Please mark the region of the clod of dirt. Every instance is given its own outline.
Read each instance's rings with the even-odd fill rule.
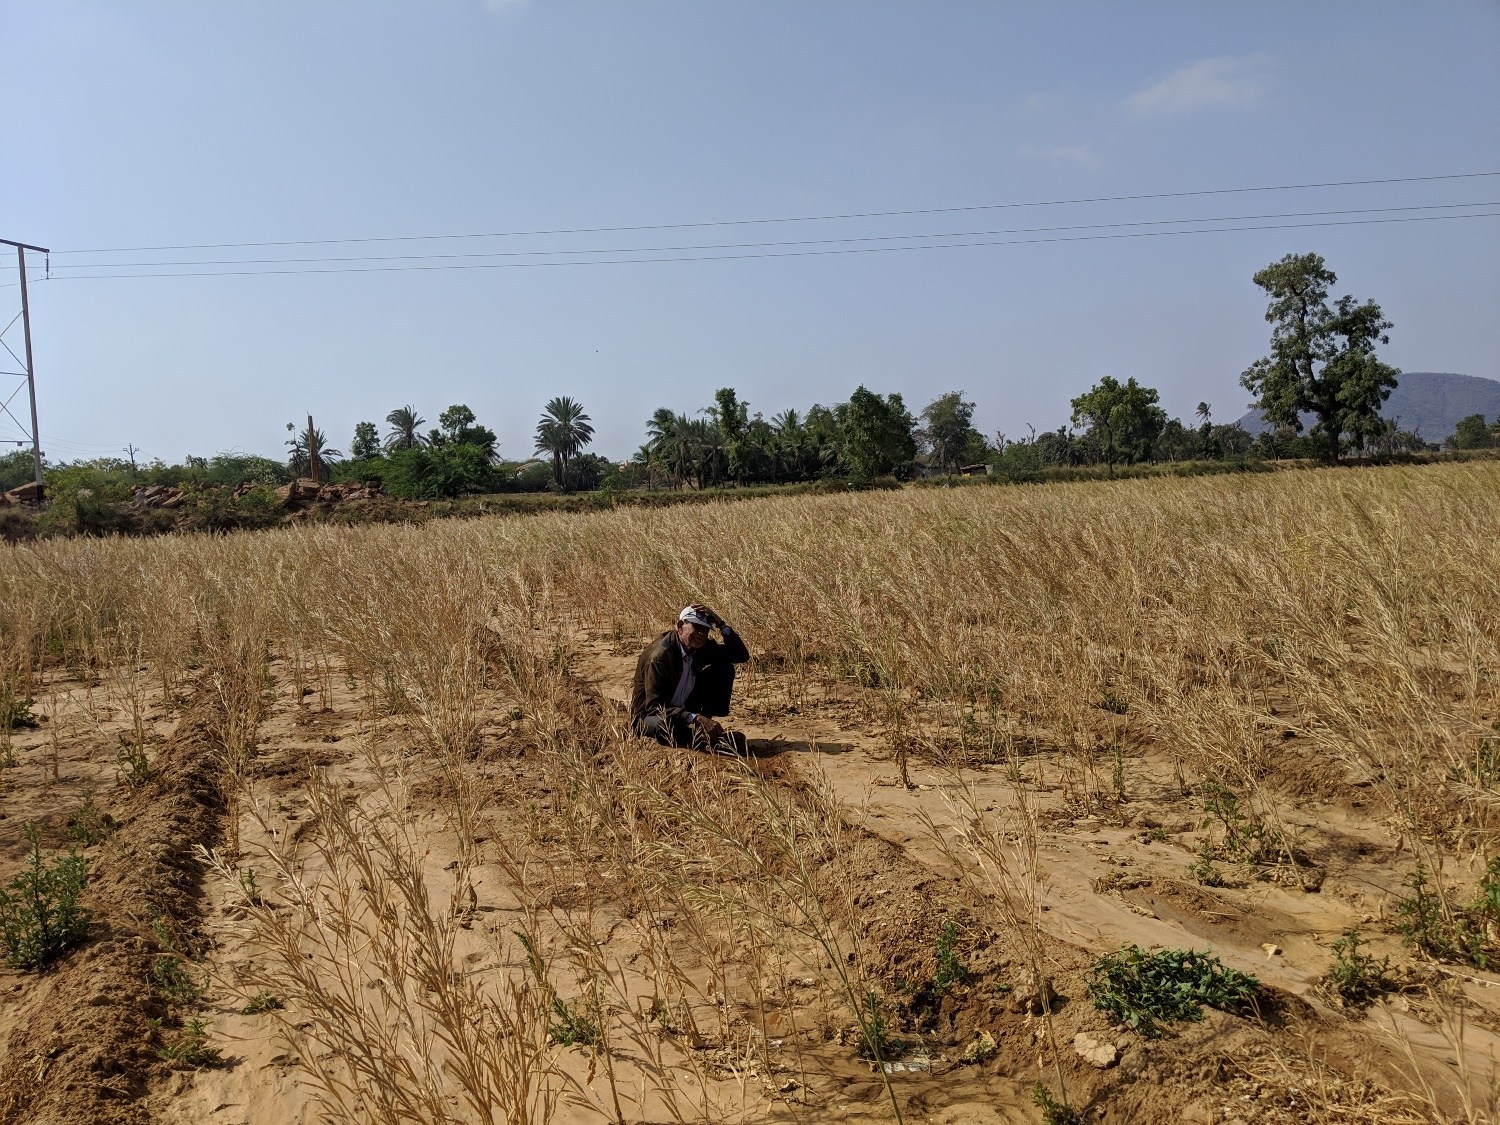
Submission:
[[[1099,1069],[1106,1069],[1115,1065],[1119,1060],[1120,1052],[1114,1043],[1097,1039],[1085,1032],[1081,1032],[1074,1036],[1074,1049],[1082,1060]]]
[[[1042,1015],[1050,1010],[1055,999],[1055,994],[1049,980],[1032,969],[1026,969],[1012,994],[1012,1007],[1015,1012],[1031,1015]]]

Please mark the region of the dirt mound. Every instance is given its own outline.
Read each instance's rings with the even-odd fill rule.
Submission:
[[[91,942],[66,957],[38,982],[29,1013],[12,1031],[0,1075],[0,1119],[8,1123],[138,1123],[148,1119],[138,1102],[152,1073],[162,1068],[157,1051],[160,1022],[171,1017],[168,1005],[153,984],[153,965],[169,947],[187,953],[199,943],[201,866],[193,849],[217,843],[224,810],[204,714],[189,712],[162,753],[152,779],[124,800],[117,830],[92,870],[84,902],[93,914]]]

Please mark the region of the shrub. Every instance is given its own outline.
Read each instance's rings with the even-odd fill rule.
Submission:
[[[280,997],[267,991],[263,991],[258,993],[247,1002],[241,1010],[243,1014],[250,1015],[259,1014],[282,1009],[284,1004]]]
[[[223,532],[271,527],[281,522],[285,512],[273,489],[263,485],[252,488],[237,497],[229,488],[209,487],[197,489],[189,493],[184,526],[190,529]]]
[[[181,957],[174,953],[165,953],[153,962],[152,973],[156,987],[161,996],[171,1004],[182,1006],[194,1004],[202,995],[203,989]]]
[[[482,448],[466,444],[409,449],[390,454],[383,478],[385,487],[392,496],[408,499],[434,499],[455,497],[465,493],[482,492],[491,482],[493,474],[488,458]]]
[[[1458,961],[1486,969],[1490,960],[1480,911],[1464,909],[1449,903],[1440,889],[1432,886],[1424,866],[1420,862],[1404,883],[1413,893],[1397,902],[1398,928],[1407,944],[1436,959]],[[1485,879],[1481,883],[1480,908],[1500,896],[1500,873],[1496,869],[1497,860],[1491,860]]]
[[[1500,930],[1500,855],[1490,859],[1480,881],[1475,899],[1467,905],[1452,904],[1439,887],[1431,886],[1425,866],[1419,863],[1405,883],[1413,893],[1397,902],[1398,928],[1409,945],[1436,959],[1459,961],[1485,970],[1496,963],[1491,937]]]
[[[159,1057],[173,1066],[199,1068],[221,1066],[224,1060],[220,1051],[207,1043],[206,1024],[201,1019],[190,1019],[185,1024],[178,1038],[159,1049]]]
[[[1334,962],[1322,979],[1323,987],[1347,1007],[1357,1009],[1367,1007],[1380,996],[1397,988],[1396,982],[1389,977],[1390,958],[1377,959],[1370,954],[1361,952],[1362,941],[1357,930],[1350,930],[1333,943]]]
[[[39,724],[31,709],[30,701],[14,692],[13,687],[7,681],[0,681],[0,731],[7,731],[24,728],[35,729]]]
[[[1082,1125],[1083,1119],[1082,1113],[1065,1102],[1057,1102],[1045,1085],[1039,1082],[1033,1088],[1033,1103],[1042,1110],[1043,1125]]]
[[[515,934],[525,951],[533,976],[548,997],[552,1021],[547,1028],[548,1038],[562,1046],[584,1045],[595,1046],[601,1039],[600,1012],[596,993],[592,992],[587,1001],[566,1002],[558,995],[548,979],[546,965],[527,936],[516,930]]]
[[[875,1061],[889,1060],[900,1053],[903,1044],[893,1036],[890,1021],[884,1012],[879,998],[873,990],[866,990],[863,1001],[856,1012],[861,1034],[860,1056]]]
[[[79,897],[86,880],[86,860],[74,851],[47,864],[42,861],[39,833],[35,825],[27,825],[26,834],[31,844],[31,854],[26,867],[0,893],[0,951],[7,966],[28,970],[40,969],[86,938],[90,918],[89,913],[79,905]]]
[[[950,918],[945,924],[937,939],[936,952],[936,965],[933,981],[934,990],[940,995],[953,985],[966,982],[970,978],[970,973],[957,954],[957,926]]]
[[[133,740],[122,733],[119,736],[120,748],[117,752],[117,762],[125,782],[130,788],[139,788],[149,782],[153,775],[148,756],[143,742]]]
[[[1086,990],[1097,1008],[1148,1038],[1158,1038],[1163,1033],[1158,1021],[1201,1021],[1203,1005],[1237,1013],[1252,1005],[1260,990],[1256,977],[1225,967],[1213,954],[1190,950],[1163,950],[1151,954],[1134,945],[1100,958],[1091,969]]]
[[[93,803],[92,796],[88,795],[67,822],[66,829],[68,836],[86,847],[100,843],[108,837],[115,827],[113,818]]]

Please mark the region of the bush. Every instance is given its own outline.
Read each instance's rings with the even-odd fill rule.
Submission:
[[[936,966],[933,981],[934,991],[940,995],[954,985],[967,982],[971,974],[957,954],[958,936],[956,924],[950,919],[945,924],[937,939],[936,952]]]
[[[35,465],[32,452],[27,449],[17,449],[0,455],[0,492],[8,491],[34,479]]]
[[[1224,967],[1213,954],[1190,950],[1163,950],[1151,954],[1134,945],[1101,958],[1091,969],[1086,990],[1097,1008],[1148,1038],[1158,1038],[1163,1033],[1158,1021],[1200,1021],[1203,1005],[1237,1013],[1251,1006],[1259,994],[1259,982],[1254,976]]]
[[[265,486],[255,486],[237,498],[228,488],[210,487],[193,490],[188,494],[184,527],[191,530],[204,530],[216,532],[265,528],[275,525],[281,521],[284,511],[272,488]]]
[[[0,893],[0,951],[7,966],[27,970],[40,969],[86,938],[90,916],[79,904],[79,897],[86,881],[86,860],[75,852],[57,858],[50,864],[43,864],[39,833],[35,825],[28,825],[25,832],[32,849],[27,866]]]
[[[32,711],[30,700],[24,697],[13,679],[6,677],[0,679],[0,732],[6,732],[17,729],[34,729],[38,727],[38,721]]]
[[[122,506],[129,494],[119,495],[121,489],[111,488],[99,490],[89,487],[72,487],[71,482],[56,486],[49,482],[49,504],[38,518],[37,527],[44,534],[71,534],[100,537],[127,532],[131,529],[129,516]]]
[[[10,507],[9,509],[0,509],[0,542],[15,543],[34,539],[37,534],[37,521],[34,512]]]
[[[203,987],[180,956],[169,952],[158,957],[152,964],[152,975],[157,991],[170,1004],[184,1006],[193,1004],[202,996]]]
[[[1350,930],[1333,943],[1334,962],[1321,980],[1323,987],[1345,1007],[1355,1009],[1367,1007],[1381,995],[1395,990],[1399,986],[1389,977],[1390,963],[1389,958],[1378,959],[1367,953],[1361,952],[1362,941],[1357,930]]]
[[[388,459],[383,476],[385,488],[393,496],[408,499],[438,499],[455,497],[465,493],[483,492],[489,485],[493,474],[486,454],[478,446],[459,444],[449,446],[417,447],[392,453]]]
[[[1033,1103],[1042,1110],[1043,1125],[1083,1125],[1083,1116],[1078,1110],[1065,1102],[1057,1102],[1045,1085],[1039,1082],[1033,1086]]]
[[[1431,886],[1426,868],[1420,863],[1404,883],[1413,893],[1397,902],[1398,928],[1409,945],[1436,959],[1457,961],[1488,970],[1495,960],[1488,935],[1500,925],[1500,856],[1489,861],[1475,900],[1468,907],[1451,903],[1440,888]]]
[[[523,468],[518,468],[513,475],[514,485],[519,492],[535,492],[546,491],[551,485],[553,480],[551,465],[545,462],[538,462]]]
[[[103,842],[111,834],[115,827],[113,818],[94,804],[91,795],[87,795],[82,803],[69,818],[65,829],[69,837],[87,847]]]
[[[186,1022],[180,1035],[176,1040],[161,1047],[158,1053],[161,1059],[176,1068],[211,1068],[223,1065],[224,1061],[219,1049],[208,1044],[205,1022],[199,1019],[191,1019]]]

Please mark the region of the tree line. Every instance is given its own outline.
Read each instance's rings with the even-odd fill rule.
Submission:
[[[645,441],[626,462],[614,462],[589,451],[595,431],[580,401],[561,395],[547,402],[535,426],[532,455],[518,461],[502,458],[496,436],[465,403],[450,405],[431,428],[414,405],[404,404],[385,415],[385,433],[370,420],[357,423],[346,453],[333,447],[322,430],[288,423],[284,460],[234,453],[145,466],[110,457],[53,468],[49,476],[129,478],[130,484],[235,485],[247,480],[272,486],[308,473],[315,462],[328,479],[378,479],[392,495],[421,499],[485,492],[745,486],[833,479],[861,486],[879,479],[981,471],[1014,475],[1061,467],[1225,459],[1312,457],[1334,462],[1347,453],[1388,453],[1437,448],[1379,416],[1400,373],[1375,355],[1390,326],[1376,302],[1329,296],[1337,277],[1318,254],[1290,254],[1253,275],[1270,300],[1265,318],[1272,327],[1270,353],[1250,364],[1240,379],[1272,428],[1255,438],[1237,424],[1215,424],[1209,403],[1201,401],[1188,421],[1167,416],[1155,388],[1106,375],[1072,401],[1068,420],[1051,431],[984,435],[972,424],[976,406],[961,389],[940,394],[913,414],[899,393],[881,394],[859,384],[845,402],[784,409],[766,418],[728,386],[716,391],[711,402],[688,414],[662,406],[645,419]],[[1500,443],[1500,418],[1492,429],[1478,416],[1463,421],[1448,444],[1459,449]],[[0,456],[0,487],[30,478],[29,454]]]

